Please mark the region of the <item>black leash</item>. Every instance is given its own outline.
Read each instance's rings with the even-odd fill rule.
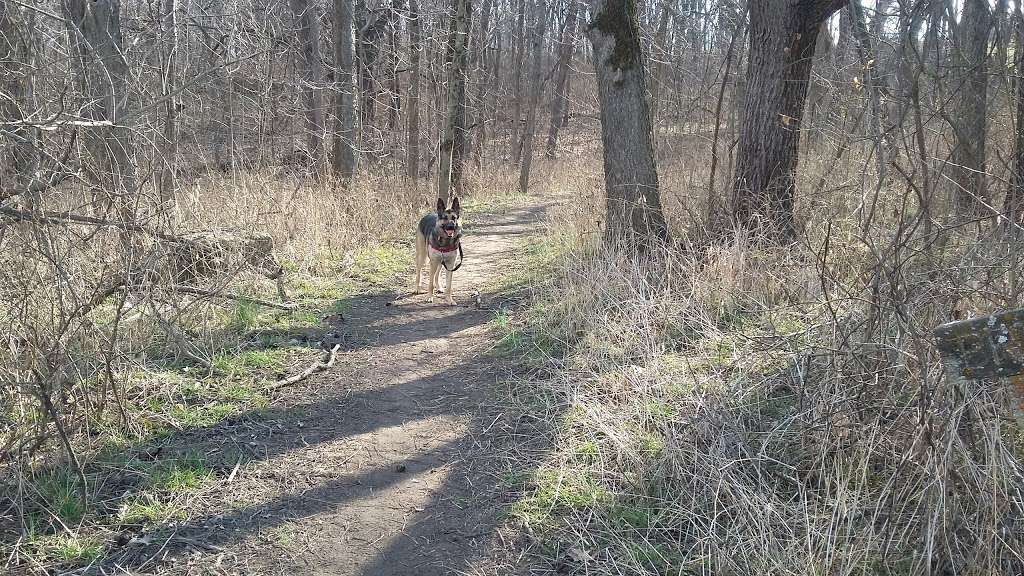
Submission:
[[[448,271],[453,273],[458,270],[461,266],[464,260],[464,256],[461,241],[458,247],[459,260],[453,269],[449,269],[443,257],[441,260],[442,266]]]

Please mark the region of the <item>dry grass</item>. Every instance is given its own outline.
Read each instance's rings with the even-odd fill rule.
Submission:
[[[857,211],[861,186],[849,186],[859,196],[804,200],[806,234],[802,244],[779,248],[736,233],[731,242],[708,246],[688,213],[699,213],[704,199],[666,190],[677,236],[696,240],[688,247],[647,255],[597,239],[596,216],[569,205],[552,213],[547,248],[552,275],[533,277],[532,308],[500,323],[509,351],[538,370],[511,389],[525,416],[547,421],[552,450],[538,473],[516,481],[522,495],[510,511],[538,543],[534,551],[572,574],[1016,574],[1024,568],[1021,430],[1006,420],[1007,391],[989,381],[961,389],[944,379],[930,340],[931,328],[956,314],[975,315],[1019,303],[1017,255],[1022,246],[995,230],[944,230],[941,244],[919,230],[907,231],[911,216],[890,210],[904,201],[903,190],[883,189],[880,205],[888,208],[867,226]],[[688,158],[681,164],[663,166],[662,183],[702,181]],[[830,163],[811,159],[800,180],[813,185]],[[843,169],[829,181],[844,190],[855,171]]]
[[[152,197],[142,199],[142,223],[157,233],[136,235],[146,270],[131,291],[116,290],[99,298],[126,263],[119,225],[100,200],[79,189],[55,190],[25,209],[67,212],[113,220],[110,226],[30,222],[6,223],[0,234],[0,384],[0,565],[53,569],[81,565],[100,555],[118,531],[187,519],[213,473],[227,475],[221,465],[174,453],[154,459],[155,448],[177,432],[213,426],[225,419],[266,409],[273,398],[268,386],[284,375],[299,372],[318,356],[323,316],[346,311],[350,298],[361,292],[405,286],[414,221],[434,203],[432,184],[363,173],[354,190],[346,191],[293,174],[267,172],[204,177],[182,185],[172,210],[158,210]],[[219,237],[265,235],[273,239],[275,256],[285,270],[285,287],[293,309],[281,310],[245,301],[205,297],[179,291],[164,269],[176,261],[159,235],[184,236],[212,233]],[[214,261],[211,272],[190,281],[198,288],[273,301],[279,300],[276,284],[240,259]],[[484,190],[477,182],[516,182],[507,170],[486,168],[473,174],[469,192],[478,198],[504,195],[508,190],[493,185]],[[52,403],[69,443],[63,446],[52,416],[40,400],[45,395]]]

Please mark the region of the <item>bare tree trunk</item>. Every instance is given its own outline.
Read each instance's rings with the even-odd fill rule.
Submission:
[[[542,81],[543,41],[546,33],[547,17],[547,7],[544,0],[536,0],[534,5],[535,17],[533,32],[532,52],[533,60],[531,66],[529,85],[529,99],[526,123],[522,142],[519,187],[520,193],[527,194],[533,157],[533,145],[536,133],[538,109],[543,90]]]
[[[592,46],[598,91],[602,132],[604,171],[607,199],[606,236],[613,240],[628,234],[640,237],[651,235],[661,238],[667,237],[667,227],[662,213],[652,139],[652,124],[645,77],[645,65],[634,0],[591,0],[591,19],[586,29]]]
[[[398,72],[399,63],[398,34],[398,16],[403,8],[402,0],[393,0],[388,18],[387,33],[389,51],[388,58],[388,88],[390,101],[388,111],[387,130],[393,135],[398,125],[398,117],[401,107],[400,88]]]
[[[746,227],[769,227],[785,238],[792,238],[796,231],[794,213],[796,191],[795,174],[797,166],[801,123],[817,37],[822,23],[844,4],[846,0],[787,1],[784,5],[768,0],[751,0],[750,5],[750,41],[747,92],[745,98],[734,189],[733,214],[737,223]]]
[[[0,118],[16,121],[23,120],[30,104],[31,88],[31,43],[30,38],[33,28],[27,20],[30,15],[21,13],[17,7],[5,0],[0,0],[0,93],[7,96],[0,96]],[[31,179],[38,163],[38,155],[34,131],[27,127],[14,125],[6,129],[3,140],[6,144],[0,157],[0,181],[7,181],[8,170],[12,173],[14,187],[26,186]]]
[[[478,166],[480,161],[480,154],[479,149],[483,148],[486,132],[486,99],[491,77],[491,71],[487,56],[487,49],[489,42],[490,24],[493,0],[484,0],[481,11],[481,20],[476,49],[472,52],[474,56],[474,69],[478,63],[481,69],[481,77],[478,83],[476,96],[473,101],[473,112],[474,120],[471,124],[473,131],[467,134],[466,149],[466,157],[474,158]]]
[[[159,182],[160,199],[163,204],[173,203],[176,178],[176,171],[178,160],[178,144],[177,113],[180,99],[176,96],[177,90],[178,27],[177,20],[177,0],[164,0],[162,17],[164,50],[161,86],[162,97],[166,99],[163,133],[162,158],[162,170]]]
[[[350,186],[355,173],[357,136],[356,130],[355,43],[354,16],[354,0],[334,0],[334,20],[335,80],[337,87],[335,116],[338,126],[334,133],[333,154],[333,171],[346,187]]]
[[[887,178],[889,148],[885,136],[888,132],[888,122],[881,100],[882,91],[887,87],[878,72],[880,58],[872,43],[863,9],[859,2],[853,1],[845,7],[849,12],[859,60],[863,71],[865,87],[868,92],[869,103],[871,112],[870,123],[871,136],[874,141],[877,175],[880,182]],[[876,13],[874,24],[880,26],[877,22],[885,17],[880,13]],[[886,0],[881,0],[879,5],[884,5]]]
[[[978,215],[988,201],[986,182],[985,144],[987,109],[987,74],[988,42],[992,26],[991,14],[986,0],[965,0],[963,14],[956,30],[956,41],[954,46],[955,84],[953,88],[954,106],[950,119],[954,134],[949,177],[953,185],[953,196],[956,209],[959,214]]]
[[[512,65],[513,83],[513,96],[511,114],[510,153],[513,163],[519,163],[521,150],[520,141],[520,132],[521,108],[523,97],[522,83],[523,69],[523,64],[525,60],[525,24],[526,0],[518,0],[517,21],[514,38],[514,52]]]
[[[407,173],[410,179],[416,180],[419,176],[420,134],[419,116],[420,102],[421,76],[422,24],[417,0],[409,0],[409,31],[411,76],[407,107],[408,107],[408,116]]]
[[[466,79],[471,10],[469,0],[456,0],[454,17],[451,26],[449,54],[450,60],[447,101],[447,121],[439,150],[438,197],[442,199],[462,195],[466,132]]]
[[[123,122],[126,110],[126,91],[128,80],[128,67],[123,53],[120,20],[120,4],[118,0],[68,0],[64,3],[72,51],[76,60],[83,99],[82,108],[83,117],[97,124],[84,128],[85,142],[89,157],[87,172],[95,185],[115,198],[121,218],[126,223],[134,222],[137,196],[136,169],[134,155],[134,146],[129,129]]]
[[[1015,3],[1014,17],[1016,26],[1015,74],[1015,100],[1016,114],[1015,143],[1012,180],[1004,202],[1004,211],[1008,220],[1017,225],[1024,226],[1024,12],[1019,1]]]
[[[652,106],[652,118],[657,118],[661,99],[661,89],[665,81],[664,75],[665,65],[669,57],[667,40],[668,36],[668,30],[673,10],[670,4],[672,0],[665,0],[661,3],[662,8],[657,31],[654,38],[654,44],[657,54],[657,58],[653,67],[650,87]]]
[[[308,141],[307,151],[311,158],[312,170],[314,174],[322,174],[324,162],[324,107],[321,89],[323,82],[323,69],[320,48],[320,20],[316,2],[308,0],[290,0],[291,8],[298,25],[301,49],[303,57],[303,91],[305,103],[305,128]]]
[[[550,158],[556,157],[558,133],[562,123],[565,110],[568,106],[568,82],[571,60],[575,47],[575,38],[579,3],[575,0],[569,0],[570,2],[559,49],[559,58],[552,100],[550,124],[548,135],[546,155]]]

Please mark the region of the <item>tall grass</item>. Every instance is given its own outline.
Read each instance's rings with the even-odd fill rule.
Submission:
[[[977,382],[964,387],[945,379],[930,339],[931,328],[954,317],[983,313],[1019,302],[1018,241],[996,229],[952,228],[930,235],[910,229],[913,216],[890,208],[869,224],[844,206],[858,206],[857,198],[805,200],[806,228],[802,242],[781,248],[744,232],[712,233],[684,215],[675,215],[678,245],[646,253],[601,237],[592,214],[566,209],[552,211],[548,243],[559,248],[551,277],[536,279],[531,309],[512,321],[520,350],[529,349],[536,373],[514,390],[554,402],[549,461],[525,483],[513,512],[541,545],[536,552],[583,574],[1015,574],[1024,569],[1022,431],[1006,419],[1008,392],[999,382]],[[901,206],[903,191],[882,190],[881,206]],[[814,182],[822,165],[811,163],[802,178]]]

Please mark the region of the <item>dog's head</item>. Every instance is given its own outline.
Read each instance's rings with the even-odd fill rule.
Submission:
[[[461,227],[459,222],[460,214],[460,203],[458,197],[452,199],[450,207],[447,207],[445,201],[439,197],[437,204],[437,232],[440,237],[450,239],[458,238],[461,234]]]

